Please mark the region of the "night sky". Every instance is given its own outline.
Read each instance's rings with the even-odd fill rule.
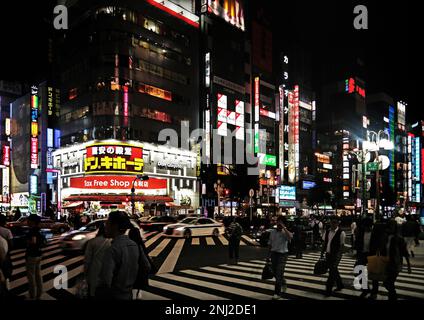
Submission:
[[[331,80],[335,76],[331,70],[336,65],[357,56],[365,62],[367,93],[385,91],[396,99],[401,99],[408,102],[407,114],[410,121],[424,118],[424,114],[417,98],[418,86],[422,81],[416,81],[418,73],[416,59],[418,52],[418,38],[413,38],[412,31],[421,20],[413,19],[412,12],[420,12],[415,2],[402,0],[394,2],[384,1],[352,1],[348,0],[328,1],[281,1],[261,0],[269,9],[273,24],[274,38],[274,45],[279,44],[283,50],[286,45],[297,44],[310,54],[315,84]],[[19,79],[27,81],[36,81],[46,68],[47,56],[47,35],[50,24],[46,21],[53,18],[53,0],[24,2],[15,1],[7,4],[2,0],[0,14],[0,79]],[[358,4],[365,4],[369,9],[369,30],[355,30],[353,26],[353,7]]]

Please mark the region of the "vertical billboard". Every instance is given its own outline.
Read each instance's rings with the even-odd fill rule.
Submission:
[[[31,135],[30,140],[31,146],[30,153],[31,169],[37,169],[39,164],[38,153],[38,114],[39,104],[38,91],[38,87],[32,85],[31,90],[31,128]]]
[[[288,177],[290,183],[294,183],[298,181],[299,175],[299,125],[299,86],[296,85],[293,91],[290,91],[288,95],[289,111],[289,116],[288,114],[289,122],[289,151],[288,158],[289,156]]]
[[[394,190],[395,186],[395,152],[394,150],[390,150],[388,154],[390,162],[389,171],[389,184],[391,189]],[[389,138],[391,142],[395,145],[395,110],[393,106],[389,106]]]

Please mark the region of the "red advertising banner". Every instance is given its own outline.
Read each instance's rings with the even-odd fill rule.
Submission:
[[[3,165],[8,166],[10,165],[10,146],[4,145],[3,148]]]
[[[31,168],[33,169],[37,169],[38,167],[38,138],[31,137],[31,146],[30,150],[31,156]]]
[[[89,176],[85,177],[78,177],[70,178],[70,188],[91,189],[127,189],[129,192],[135,177],[129,176]],[[153,190],[154,189],[167,189],[167,179],[150,178],[149,180],[144,181],[136,180],[133,186],[137,189]]]

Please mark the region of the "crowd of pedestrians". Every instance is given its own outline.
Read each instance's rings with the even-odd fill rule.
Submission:
[[[108,299],[129,300],[140,297],[140,293],[149,286],[149,275],[156,273],[155,266],[147,251],[141,231],[132,225],[126,211],[115,211],[110,213],[104,224],[100,224],[95,238],[88,241],[84,254],[84,274],[79,287],[87,289],[78,293],[79,297],[91,299]],[[360,298],[377,299],[380,283],[387,289],[389,300],[397,300],[395,283],[405,261],[409,274],[411,270],[409,256],[413,257],[421,228],[416,216],[409,215],[404,218],[399,216],[387,221],[374,223],[372,218],[355,219],[350,226],[352,249],[356,257],[356,265],[368,266],[371,286],[362,290]],[[335,292],[342,291],[345,287],[339,272],[339,265],[346,248],[347,237],[340,224],[340,219],[336,216],[323,219],[313,215],[308,222],[312,234],[311,248],[321,250],[321,260],[325,261],[327,278],[323,292],[325,296],[331,296]],[[275,285],[273,299],[280,300],[287,289],[284,273],[289,256],[290,242],[294,243],[294,258],[301,259],[304,246],[303,226],[298,222],[290,225],[282,215],[273,222],[269,234],[267,259],[275,279]],[[28,217],[28,232],[26,237],[25,261],[29,299],[36,300],[40,299],[43,293],[43,284],[41,272],[42,249],[46,244],[46,240],[40,231],[40,216],[33,214]],[[13,245],[13,235],[6,225],[6,216],[0,214],[0,297],[8,296],[8,282],[13,270],[10,255]],[[229,263],[238,264],[240,257],[239,246],[244,230],[235,217],[226,228],[226,233],[229,243],[228,247]],[[375,271],[375,260],[384,265],[383,270]],[[75,219],[74,228],[78,228],[80,221]]]

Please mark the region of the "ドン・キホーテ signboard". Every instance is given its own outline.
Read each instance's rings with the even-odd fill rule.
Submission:
[[[140,146],[135,146],[123,143],[100,143],[87,146],[86,149],[86,153],[84,161],[84,168],[85,174],[108,173],[137,174],[143,173],[143,148]]]

